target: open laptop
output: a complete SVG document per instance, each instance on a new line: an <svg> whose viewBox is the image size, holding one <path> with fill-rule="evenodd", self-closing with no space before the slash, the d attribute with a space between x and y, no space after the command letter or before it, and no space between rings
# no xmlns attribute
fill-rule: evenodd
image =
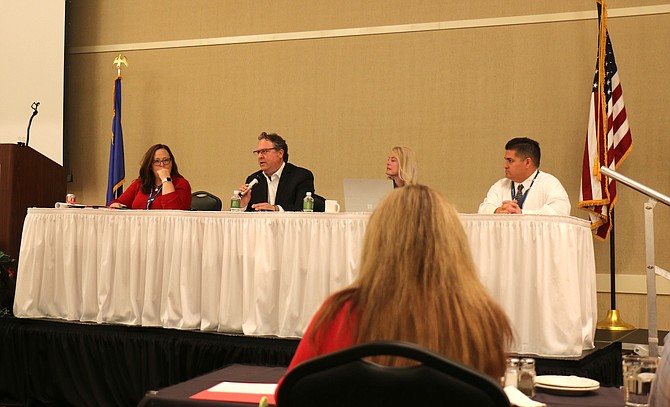
<svg viewBox="0 0 670 407"><path fill-rule="evenodd" d="M348 212L372 212L386 195L393 190L393 182L389 179L343 179L345 203L344 209Z"/></svg>

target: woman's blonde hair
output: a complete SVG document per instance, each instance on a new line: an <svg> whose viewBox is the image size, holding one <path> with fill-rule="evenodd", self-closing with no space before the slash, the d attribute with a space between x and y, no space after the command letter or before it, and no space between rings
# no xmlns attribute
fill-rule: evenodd
<svg viewBox="0 0 670 407"><path fill-rule="evenodd" d="M486 373L497 379L504 374L506 353L513 339L512 330L506 315L480 282L470 251L469 244L457 212L442 196L427 186L411 185L393 191L372 214L366 232L359 276L350 286L334 294L328 299L315 323L309 340L319 343L319 326L328 325L345 303L350 302L352 311L358 319L354 332L353 343L359 343L382 340L402 340L415 343ZM403 360L387 359L380 363L402 366Z"/></svg>
<svg viewBox="0 0 670 407"><path fill-rule="evenodd" d="M399 165L399 171L398 176L404 181L405 185L413 185L417 183L417 172L416 157L415 153L411 148L402 146L396 146L392 148L391 153L396 155Z"/></svg>

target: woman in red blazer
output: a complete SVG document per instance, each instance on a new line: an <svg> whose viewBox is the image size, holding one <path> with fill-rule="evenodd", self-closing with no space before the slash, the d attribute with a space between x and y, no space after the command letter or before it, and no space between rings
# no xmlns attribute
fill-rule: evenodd
<svg viewBox="0 0 670 407"><path fill-rule="evenodd" d="M167 209L190 210L191 204L191 188L189 182L179 173L176 161L169 147L163 144L156 144L149 148L142 159L138 178L133 181L128 189L117 199L111 202L109 207L116 208L147 209Z"/></svg>

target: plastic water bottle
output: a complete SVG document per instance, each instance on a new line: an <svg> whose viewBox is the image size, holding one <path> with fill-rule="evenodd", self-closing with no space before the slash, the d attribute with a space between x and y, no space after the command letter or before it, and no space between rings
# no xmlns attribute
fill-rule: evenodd
<svg viewBox="0 0 670 407"><path fill-rule="evenodd" d="M241 210L241 197L239 196L239 192L238 190L234 190L230 200L230 211L233 212L240 212Z"/></svg>
<svg viewBox="0 0 670 407"><path fill-rule="evenodd" d="M313 212L314 204L314 199L311 192L307 192L305 197L303 201L303 211L306 212Z"/></svg>

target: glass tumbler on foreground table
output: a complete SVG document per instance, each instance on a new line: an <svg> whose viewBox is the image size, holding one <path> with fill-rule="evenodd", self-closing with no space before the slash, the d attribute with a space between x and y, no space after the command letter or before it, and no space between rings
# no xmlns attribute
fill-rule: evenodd
<svg viewBox="0 0 670 407"><path fill-rule="evenodd" d="M648 357L632 354L623 356L622 366L623 370L623 381L625 405L633 407L644 407L648 406L650 389L655 376L658 363L658 357Z"/></svg>

